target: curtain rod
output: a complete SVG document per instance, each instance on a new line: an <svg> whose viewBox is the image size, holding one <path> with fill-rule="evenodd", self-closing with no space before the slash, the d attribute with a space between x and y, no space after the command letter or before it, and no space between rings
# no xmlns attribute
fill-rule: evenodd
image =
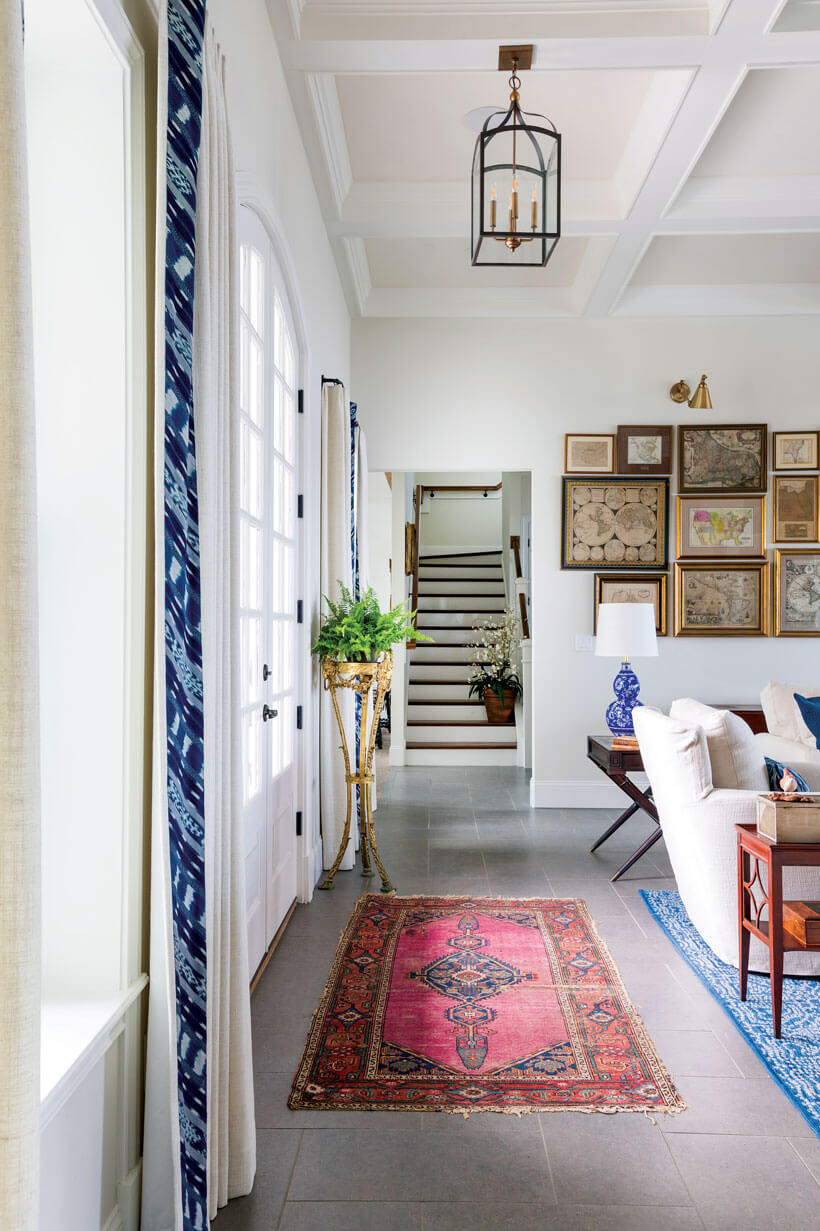
<svg viewBox="0 0 820 1231"><path fill-rule="evenodd" d="M343 382L336 378L329 378L322 374L321 381L322 385L329 384L334 384L338 385L343 386Z"/></svg>

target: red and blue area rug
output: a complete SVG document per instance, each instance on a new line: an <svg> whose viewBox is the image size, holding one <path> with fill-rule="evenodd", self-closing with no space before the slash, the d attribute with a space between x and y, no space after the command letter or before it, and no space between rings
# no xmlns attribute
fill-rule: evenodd
<svg viewBox="0 0 820 1231"><path fill-rule="evenodd" d="M618 973L581 900L482 898L390 897L366 895L359 902L343 934L320 1006L315 1014L289 1101L291 1109L543 1112L558 1110L676 1112L684 1107L626 993Z"/></svg>

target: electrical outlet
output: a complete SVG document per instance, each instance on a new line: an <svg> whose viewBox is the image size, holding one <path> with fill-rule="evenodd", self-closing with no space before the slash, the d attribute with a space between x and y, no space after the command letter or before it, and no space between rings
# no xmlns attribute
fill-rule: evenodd
<svg viewBox="0 0 820 1231"><path fill-rule="evenodd" d="M590 653L594 652L595 644L595 638L593 635L575 634L575 652L585 652Z"/></svg>

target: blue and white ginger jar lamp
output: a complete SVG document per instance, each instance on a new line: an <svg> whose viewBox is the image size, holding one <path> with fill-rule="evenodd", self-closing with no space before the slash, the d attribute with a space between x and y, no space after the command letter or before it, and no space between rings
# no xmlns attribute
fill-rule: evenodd
<svg viewBox="0 0 820 1231"><path fill-rule="evenodd" d="M634 735L632 710L641 703L638 699L640 684L630 664L630 658L658 656L654 603L601 603L598 609L595 656L618 657L623 661L614 681L615 700L607 707L606 720L610 731L615 735Z"/></svg>

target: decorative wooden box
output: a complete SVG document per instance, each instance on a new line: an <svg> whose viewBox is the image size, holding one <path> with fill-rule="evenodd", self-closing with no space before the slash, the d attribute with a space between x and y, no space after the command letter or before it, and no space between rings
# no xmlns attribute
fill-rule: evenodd
<svg viewBox="0 0 820 1231"><path fill-rule="evenodd" d="M812 802L795 802L784 800L772 800L762 795L757 798L757 832L777 843L820 843L820 794L814 794L808 797Z"/></svg>

